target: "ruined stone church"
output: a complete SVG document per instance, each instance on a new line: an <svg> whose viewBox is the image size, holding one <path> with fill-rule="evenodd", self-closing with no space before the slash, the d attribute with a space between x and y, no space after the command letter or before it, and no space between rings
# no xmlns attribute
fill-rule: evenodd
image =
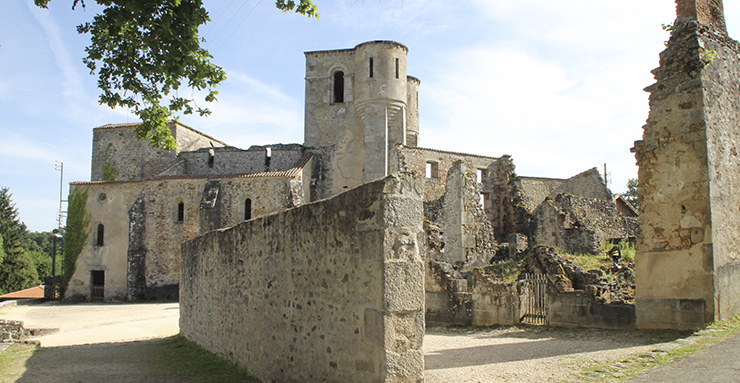
<svg viewBox="0 0 740 383"><path fill-rule="evenodd" d="M517 176L511 158L458 153L419 147L420 135L418 97L420 80L406 74L407 47L392 41L370 41L349 49L306 52L305 144L256 145L246 149L237 148L177 122L170 127L178 147L173 152L152 148L148 142L135 139L134 124L110 124L93 129L91 181L71 183L73 189L88 191L87 209L91 217L89 242L80 255L66 295L107 300L177 299L180 290L181 243L205 233L330 197L399 171L423 174L424 223L428 256L449 263L462 270L484 265L522 237L531 242L559 247L572 252L595 252L602 240L634 236L636 225L631 207L615 203L597 170L592 168L568 180ZM330 227L313 227L314 231L329 231Z"/></svg>

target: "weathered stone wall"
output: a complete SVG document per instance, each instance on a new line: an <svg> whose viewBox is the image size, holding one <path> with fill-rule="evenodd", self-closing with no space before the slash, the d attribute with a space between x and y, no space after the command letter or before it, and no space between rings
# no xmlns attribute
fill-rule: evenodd
<svg viewBox="0 0 740 383"><path fill-rule="evenodd" d="M640 224L644 234L638 242L636 303L638 328L698 328L711 321L726 318L740 311L740 269L737 233L740 229L740 196L737 192L740 181L740 159L737 154L740 141L738 92L740 71L738 43L723 34L724 20L721 14L721 1L707 0L694 2L681 0L678 4L678 17L673 34L665 51L661 53L661 66L654 71L657 83L649 87L651 111L644 132L643 140L636 142L636 156L640 167L638 196L641 209Z"/></svg>
<svg viewBox="0 0 740 383"><path fill-rule="evenodd" d="M567 193L590 199L594 199L611 202L613 201L612 193L606 186L603 179L596 168L593 168L588 170L563 181L548 197L553 198L559 194Z"/></svg>
<svg viewBox="0 0 740 383"><path fill-rule="evenodd" d="M298 382L315 381L338 382L423 382L423 356L421 347L424 330L424 268L420 246L422 239L422 179L401 173L364 185L333 198L249 221L229 229L212 232L183 244L180 329L184 336L238 364L265 382Z"/></svg>
<svg viewBox="0 0 740 383"><path fill-rule="evenodd" d="M329 197L361 184L384 176L394 170L389 167L389 152L396 144L407 145L407 140L418 141L418 95L419 80L406 75L407 48L399 43L388 41L372 41L357 45L352 49L306 52L305 145L324 152L320 159L327 162L321 166L324 170L323 197Z"/></svg>
<svg viewBox="0 0 740 383"><path fill-rule="evenodd" d="M612 201L582 197L569 194L559 194L553 199L548 198L536 209L532 215L530 239L534 245L542 245L562 249L568 253L600 253L600 244L604 241L617 238L635 237L639 231L636 219L623 216Z"/></svg>
<svg viewBox="0 0 740 383"><path fill-rule="evenodd" d="M203 217L210 216L209 209L200 207L207 178L171 179L131 182L73 183L72 188L89 189L87 207L91 217L89 242L78 258L76 271L69 285L67 296L77 295L90 296L90 270L105 270L105 299L137 299L160 298L176 299L180 268L180 249L179 244L198 235L203 225L207 225L209 229L232 226L244 220L246 198L251 199L252 217L269 214L292 206L297 201L309 200L307 196L293 198L293 192L304 193L308 191L301 182L289 177L233 177L221 178L218 199L219 212L217 222L203 221ZM104 246L97 246L97 228L99 224L104 224ZM184 209L183 221L178 221L178 205L182 201ZM131 261L140 266L129 269Z"/></svg>
<svg viewBox="0 0 740 383"><path fill-rule="evenodd" d="M137 123L121 124L107 125L93 129L93 137L91 169L91 181L102 181L104 164L111 167L117 174L115 180L124 181L140 180L158 173L176 162L176 157L181 151L196 150L203 147L223 147L224 143L186 126L179 124L172 124L170 128L178 146L175 151L167 151L153 148L148 140L138 140L134 130Z"/></svg>
<svg viewBox="0 0 740 383"><path fill-rule="evenodd" d="M527 177L517 177L515 184L521 192L521 205L523 205L528 212L532 212L566 180L560 179Z"/></svg>
<svg viewBox="0 0 740 383"><path fill-rule="evenodd" d="M204 175L217 176L241 174L250 174L268 172L279 172L286 171L292 168L300 161L303 154L303 149L301 145L291 144L293 145L270 145L270 156L268 156L267 146L253 146L246 150L233 147L215 148L203 148L193 151L179 153L178 158L182 161L182 165L163 174L170 176L182 175L191 176L200 176Z"/></svg>
<svg viewBox="0 0 740 383"><path fill-rule="evenodd" d="M498 158L451 152L422 148L416 148L400 146L395 146L391 152L390 167L390 171L406 171L417 172L425 175L427 163L435 163L437 171L435 175L426 178L424 186L424 201L428 202L437 200L444 196L446 190L447 174L457 160L464 162L465 166L472 171L487 170L490 165L496 162Z"/></svg>
<svg viewBox="0 0 740 383"><path fill-rule="evenodd" d="M28 334L24 327L24 322L20 321L0 319L0 342L4 343L7 342L20 341Z"/></svg>
<svg viewBox="0 0 740 383"><path fill-rule="evenodd" d="M480 186L476 180L476 174L468 169L463 161L456 161L447 174L446 181L446 191L443 206L443 218L441 224L443 231L443 239L445 244L444 261L453 264L462 270L467 270L487 264L497 250L492 227L480 204Z"/></svg>
<svg viewBox="0 0 740 383"><path fill-rule="evenodd" d="M562 327L582 327L625 330L635 328L635 305L631 304L617 303L608 304L597 302L593 295L585 291L574 291L572 292L554 292L548 295L548 310L546 322L549 326Z"/></svg>

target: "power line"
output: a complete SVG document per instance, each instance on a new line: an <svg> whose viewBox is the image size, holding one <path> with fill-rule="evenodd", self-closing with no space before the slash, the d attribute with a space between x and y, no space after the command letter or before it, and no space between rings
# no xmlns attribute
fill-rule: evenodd
<svg viewBox="0 0 740 383"><path fill-rule="evenodd" d="M219 51L232 36L241 26L251 14L252 14L262 1L263 0L259 0L246 16L245 16L239 24L223 42L213 53L214 54Z"/></svg>

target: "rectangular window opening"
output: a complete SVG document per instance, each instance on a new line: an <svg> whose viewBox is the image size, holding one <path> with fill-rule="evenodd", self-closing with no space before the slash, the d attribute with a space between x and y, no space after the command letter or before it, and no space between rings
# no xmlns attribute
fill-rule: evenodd
<svg viewBox="0 0 740 383"><path fill-rule="evenodd" d="M398 80L400 77L400 71L399 66L400 68L400 62L399 58L396 58L395 61L395 76Z"/></svg>
<svg viewBox="0 0 740 383"><path fill-rule="evenodd" d="M426 162L426 178L438 178L438 164L437 162L429 161L430 162Z"/></svg>
<svg viewBox="0 0 740 383"><path fill-rule="evenodd" d="M484 179L488 177L487 169L477 169L476 175L477 177L477 181L478 183L482 183Z"/></svg>
<svg viewBox="0 0 740 383"><path fill-rule="evenodd" d="M374 61L372 57L370 57L369 60L369 77L372 78L373 78L374 74Z"/></svg>

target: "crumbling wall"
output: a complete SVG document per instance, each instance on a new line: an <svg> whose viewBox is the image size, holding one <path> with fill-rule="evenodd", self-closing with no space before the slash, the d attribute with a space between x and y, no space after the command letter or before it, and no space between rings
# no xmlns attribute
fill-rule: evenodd
<svg viewBox="0 0 740 383"><path fill-rule="evenodd" d="M293 382L316 381L339 382L423 382L423 356L421 347L424 330L424 268L420 246L422 239L422 180L403 173L366 184L330 199L247 221L233 228L211 232L183 244L180 329L184 336L238 364L265 382Z"/></svg>
<svg viewBox="0 0 740 383"><path fill-rule="evenodd" d="M644 129L643 140L636 142L635 152L639 167L638 199L641 210L640 224L644 234L637 243L637 325L642 328L667 328L694 329L712 321L727 318L740 311L740 241L737 235L740 230L740 194L736 193L740 185L740 131L738 127L740 75L740 46L726 35L721 0L678 0L678 16L667 49L661 53L660 67L653 70L657 82L646 89L650 92L650 114Z"/></svg>
<svg viewBox="0 0 740 383"><path fill-rule="evenodd" d="M625 217L618 211L615 204L610 200L606 201L599 199L586 198L569 194L559 194L553 199L548 198L535 210L532 216L531 233L530 238L533 244L560 248L569 253L599 253L601 242L615 238L626 238L636 236L639 230L636 219Z"/></svg>
<svg viewBox="0 0 740 383"><path fill-rule="evenodd" d="M606 186L603 179L596 168L592 168L568 179L559 184L547 197L554 198L559 194L564 194L564 193L577 195L581 197L611 202L613 199L611 191Z"/></svg>
<svg viewBox="0 0 740 383"><path fill-rule="evenodd" d="M462 161L456 161L448 172L443 206L444 216L442 224L445 247L445 261L465 270L486 264L493 256L497 248L493 234L493 229L488 218L483 212L480 202L480 186L476 181L476 174L468 169Z"/></svg>
<svg viewBox="0 0 740 383"><path fill-rule="evenodd" d="M177 299L177 288L180 278L180 249L179 244L198 235L202 228L210 230L237 224L245 219L245 199L250 198L253 218L285 209L306 198L291 196L291 191L298 193L307 192L304 183L287 177L232 177L218 179L220 186L213 208L218 207L218 214L211 214L213 209L208 207L200 208L208 178L171 179L131 182L74 183L70 186L74 188L89 189L86 208L93 218L90 224L91 233L77 261L76 270L68 287L67 296L79 295L90 297L90 270L105 270L105 300ZM104 226L104 246L97 246L97 227L100 223ZM178 204L183 203L182 221L178 215Z"/></svg>

